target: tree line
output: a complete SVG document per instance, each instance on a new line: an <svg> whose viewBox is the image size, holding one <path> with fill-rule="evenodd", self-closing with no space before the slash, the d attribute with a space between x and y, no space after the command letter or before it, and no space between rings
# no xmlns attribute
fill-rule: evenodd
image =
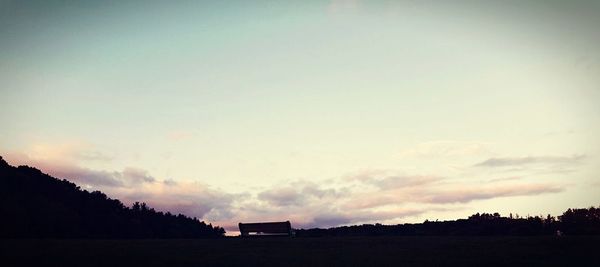
<svg viewBox="0 0 600 267"><path fill-rule="evenodd" d="M319 228L294 230L297 237L349 236L387 236L391 235L406 236L475 235L594 235L600 234L600 207L595 207L576 209L569 209L557 217L549 215L545 216L534 216L520 217L511 215L504 217L497 213L477 213L466 219L462 219L446 221L426 221L422 223L389 225L375 224L368 224L336 227L325 229Z"/></svg>
<svg viewBox="0 0 600 267"><path fill-rule="evenodd" d="M181 214L176 215L168 212L164 213L149 207L144 203L135 202L131 207L125 206L120 200L108 198L104 193L97 191L89 192L66 180L60 180L43 173L38 169L27 166L12 167L0 157L0 238L216 238L224 236L224 229Z"/></svg>

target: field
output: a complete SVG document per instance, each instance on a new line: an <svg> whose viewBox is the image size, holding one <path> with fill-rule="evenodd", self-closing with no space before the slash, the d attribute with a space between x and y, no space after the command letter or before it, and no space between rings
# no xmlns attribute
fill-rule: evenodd
<svg viewBox="0 0 600 267"><path fill-rule="evenodd" d="M217 240L0 240L1 266L191 266L356 266L518 266L600 266L600 258L597 254L600 248L600 236L587 236L577 237L567 236L558 238L554 237L360 237L318 238L279 238L249 239L229 238Z"/></svg>

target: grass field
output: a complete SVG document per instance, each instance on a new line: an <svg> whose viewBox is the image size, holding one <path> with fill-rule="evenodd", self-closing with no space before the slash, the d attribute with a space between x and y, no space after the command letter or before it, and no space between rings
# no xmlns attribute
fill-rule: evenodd
<svg viewBox="0 0 600 267"><path fill-rule="evenodd" d="M600 236L590 236L574 237L569 236L560 238L552 237L350 237L328 238L281 238L249 239L229 238L218 240L0 240L1 266L178 266L374 266L570 266L600 266Z"/></svg>

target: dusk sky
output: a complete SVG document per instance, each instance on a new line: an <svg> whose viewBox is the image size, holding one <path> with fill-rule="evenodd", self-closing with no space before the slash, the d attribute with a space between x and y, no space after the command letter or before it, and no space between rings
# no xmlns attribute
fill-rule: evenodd
<svg viewBox="0 0 600 267"><path fill-rule="evenodd" d="M238 222L291 220L293 227L321 227L378 222L387 224L463 218L479 211L526 215L559 214L568 208L600 205L600 1L122 1L0 1L0 155L13 165L31 165L59 178L65 178L88 190L99 190L130 205L134 201L143 201L159 210L184 213L236 231Z"/></svg>

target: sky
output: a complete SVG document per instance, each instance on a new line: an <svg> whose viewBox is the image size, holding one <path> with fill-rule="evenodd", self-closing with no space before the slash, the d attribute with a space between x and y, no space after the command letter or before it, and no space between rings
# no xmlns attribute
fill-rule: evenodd
<svg viewBox="0 0 600 267"><path fill-rule="evenodd" d="M600 1L66 1L0 1L0 155L13 165L31 165L59 178L65 178L89 190L99 190L128 204L142 200L159 210L177 212L203 219L235 232L238 222L291 220L293 227L322 227L379 222L388 224L464 218L477 212L528 215L561 214L564 209L600 205Z"/></svg>

